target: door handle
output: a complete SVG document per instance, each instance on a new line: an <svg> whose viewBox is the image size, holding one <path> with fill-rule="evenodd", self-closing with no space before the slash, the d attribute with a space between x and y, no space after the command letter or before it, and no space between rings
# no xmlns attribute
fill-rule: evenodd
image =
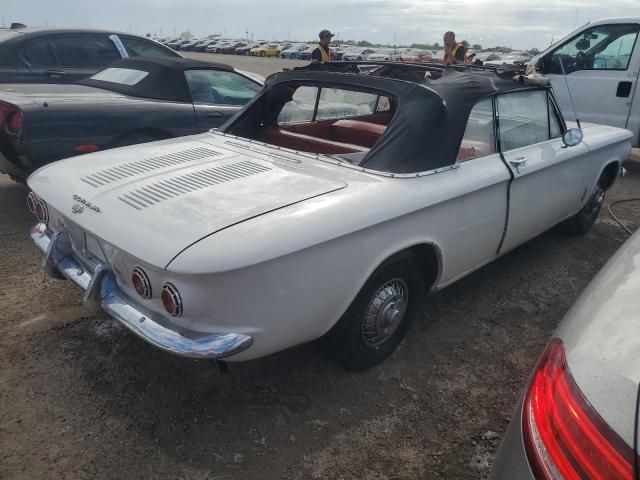
<svg viewBox="0 0 640 480"><path fill-rule="evenodd" d="M210 118L214 118L216 119L221 118L225 115L223 113L219 112L208 112L207 114L206 112L206 117Z"/></svg>
<svg viewBox="0 0 640 480"><path fill-rule="evenodd" d="M46 69L45 74L51 78L61 78L65 76L65 72L64 71L54 70L47 70Z"/></svg>
<svg viewBox="0 0 640 480"><path fill-rule="evenodd" d="M527 157L518 157L512 160L509 160L509 162L517 171L519 167L523 167L527 165L528 159Z"/></svg>

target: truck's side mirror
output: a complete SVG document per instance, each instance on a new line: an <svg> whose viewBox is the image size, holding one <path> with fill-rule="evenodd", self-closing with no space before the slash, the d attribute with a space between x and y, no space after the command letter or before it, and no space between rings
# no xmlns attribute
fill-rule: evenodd
<svg viewBox="0 0 640 480"><path fill-rule="evenodd" d="M571 128L564 133L562 138L565 145L569 147L575 146L581 143L583 139L583 133L581 129L575 128Z"/></svg>

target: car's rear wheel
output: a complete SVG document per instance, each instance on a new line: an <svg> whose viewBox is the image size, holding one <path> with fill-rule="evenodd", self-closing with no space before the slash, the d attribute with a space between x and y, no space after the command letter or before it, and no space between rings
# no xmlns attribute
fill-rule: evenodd
<svg viewBox="0 0 640 480"><path fill-rule="evenodd" d="M591 229L597 218L604 202L605 192L601 185L598 183L593 191L584 207L575 215L561 223L558 228L565 233L572 235L581 235L585 234Z"/></svg>
<svg viewBox="0 0 640 480"><path fill-rule="evenodd" d="M384 262L369 278L345 313L325 338L326 352L329 357L347 369L356 371L372 367L380 363L393 353L405 335L410 325L417 303L417 272L413 257L406 252L395 256Z"/></svg>
<svg viewBox="0 0 640 480"><path fill-rule="evenodd" d="M263 50L262 52L261 50L260 55L262 57L266 56L266 54Z"/></svg>

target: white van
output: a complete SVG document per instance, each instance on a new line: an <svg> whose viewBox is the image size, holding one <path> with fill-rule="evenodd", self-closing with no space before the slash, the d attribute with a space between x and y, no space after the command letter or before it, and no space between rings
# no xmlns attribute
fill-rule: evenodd
<svg viewBox="0 0 640 480"><path fill-rule="evenodd" d="M616 18L590 22L553 45L531 60L531 64L540 72L549 78L566 119L573 120L573 109L567 90L567 83L571 91L580 122L592 122L626 128L633 133L633 147L640 147L640 90L637 86L640 70L640 43L638 39L640 28L640 18ZM563 75L563 70L566 75L566 83Z"/></svg>

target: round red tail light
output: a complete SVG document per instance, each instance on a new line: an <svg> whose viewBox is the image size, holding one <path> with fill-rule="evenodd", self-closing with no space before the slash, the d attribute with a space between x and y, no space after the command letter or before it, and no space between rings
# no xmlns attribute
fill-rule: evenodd
<svg viewBox="0 0 640 480"><path fill-rule="evenodd" d="M164 307L167 312L172 316L181 316L183 308L181 298L179 293L175 286L170 283L166 283L163 287L161 295L161 299Z"/></svg>
<svg viewBox="0 0 640 480"><path fill-rule="evenodd" d="M27 205L30 212L35 215L36 213L36 209L38 201L38 200L34 193L30 192L27 196Z"/></svg>
<svg viewBox="0 0 640 480"><path fill-rule="evenodd" d="M136 291L142 298L147 299L151 298L152 292L151 284L148 277L142 268L138 267L134 267L132 275L132 283Z"/></svg>
<svg viewBox="0 0 640 480"><path fill-rule="evenodd" d="M45 224L48 223L49 218L48 215L48 210L46 204L43 200L39 199L36 203L35 210L35 214L37 218L40 222Z"/></svg>
<svg viewBox="0 0 640 480"><path fill-rule="evenodd" d="M7 125L8 131L13 134L19 134L23 127L23 116L21 112L14 112L9 115Z"/></svg>

